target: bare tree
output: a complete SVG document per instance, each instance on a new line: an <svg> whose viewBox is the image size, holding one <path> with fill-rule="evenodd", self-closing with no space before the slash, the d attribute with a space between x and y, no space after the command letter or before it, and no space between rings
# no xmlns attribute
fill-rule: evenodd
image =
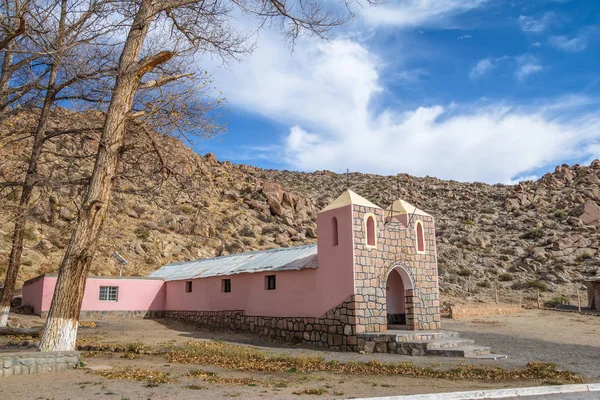
<svg viewBox="0 0 600 400"><path fill-rule="evenodd" d="M73 50L82 45L89 46L95 34L93 26L101 16L102 0L75 4L66 0L60 0L46 9L31 13L30 39L35 42L48 59L47 64L49 72L47 82L45 82L43 102L36 127L33 133L33 142L27 170L21 188L21 194L15 217L11 251L2 294L0 298L0 328L7 325L11 299L18 276L23 248L23 234L28 218L29 208L37 178L38 163L44 143L48 138L47 134L49 118L59 93L77 82L95 77L114 73L114 67L101 65L100 69L67 71L64 67L70 64L64 60L72 55ZM49 15L57 18L55 31L44 29L44 25L50 20ZM48 42L46 37L48 31L53 32ZM75 7L78 12L69 11Z"/></svg>
<svg viewBox="0 0 600 400"><path fill-rule="evenodd" d="M195 0L141 0L124 4L123 11L131 13L132 19L130 28L121 53L117 69L116 82L106 116L93 172L75 227L61 265L53 300L39 347L44 351L73 350L75 346L79 315L87 276L108 211L108 207L126 134L126 120L131 111L135 96L144 76L180 54L183 46L178 40L164 44L174 46L156 50L142 57L145 41L152 26L159 20L170 24L174 38L184 38L189 44L185 51L202 51L215 53L223 57L234 57L248 49L243 46L244 38L236 34L227 23L232 9L236 5L244 14L256 16L264 23L270 22L279 27L293 41L302 31L323 36L334 26L344 23L348 17L341 17L323 8L320 2L303 0L228 0L201 1Z"/></svg>
<svg viewBox="0 0 600 400"><path fill-rule="evenodd" d="M17 38L25 33L26 23L25 15L29 5L29 0L22 1L16 0L14 1L3 1L0 5L0 32L3 34L0 37L0 50L7 50L10 52L12 45Z"/></svg>

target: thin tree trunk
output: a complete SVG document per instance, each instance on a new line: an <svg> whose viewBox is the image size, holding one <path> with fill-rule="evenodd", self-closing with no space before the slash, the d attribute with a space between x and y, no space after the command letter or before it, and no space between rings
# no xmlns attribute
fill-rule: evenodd
<svg viewBox="0 0 600 400"><path fill-rule="evenodd" d="M154 16L154 11L150 0L143 0L128 34L118 65L116 85L113 91L105 121L94 168L85 198L82 205L74 231L61 264L53 299L40 344L41 351L62 351L75 349L78 323L87 276L97 245L98 239L107 216L109 203L126 131L126 117L132 106L135 93L145 69L138 60L150 25Z"/></svg>
<svg viewBox="0 0 600 400"><path fill-rule="evenodd" d="M0 73L0 113L7 107L8 97L8 93L10 86L10 82L12 74L13 53L14 41L10 42L4 51L4 54L2 62L2 70Z"/></svg>
<svg viewBox="0 0 600 400"><path fill-rule="evenodd" d="M29 217L29 208L34 188L37 182L38 162L41 155L49 118L54 102L56 81L60 64L60 50L55 56L51 69L44 102L37 125L27 170L16 215L11 248L3 291L0 297L0 327L6 327L10 310L10 304L18 276L23 248L23 233ZM59 30L57 36L57 48L61 49L64 43L64 25L66 20L67 0L62 0L61 11L61 18L59 22Z"/></svg>

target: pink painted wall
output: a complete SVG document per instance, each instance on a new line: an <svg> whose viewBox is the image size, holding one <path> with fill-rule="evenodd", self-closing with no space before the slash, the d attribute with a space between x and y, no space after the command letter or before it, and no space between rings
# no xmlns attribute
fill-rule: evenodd
<svg viewBox="0 0 600 400"><path fill-rule="evenodd" d="M166 283L166 310L197 310L201 311L244 310L247 315L262 316L319 316L324 313L318 299L315 295L316 279L315 269L306 269L298 271L285 271L269 273L249 273L198 279L192 280L192 292L186 294L185 287L185 280L179 281L170 281ZM276 275L276 290L265 290L265 280L267 275ZM231 293L222 292L222 279L231 279Z"/></svg>
<svg viewBox="0 0 600 400"><path fill-rule="evenodd" d="M317 299L323 313L347 300L349 296L355 294L354 267L354 245L352 205L343 207L319 213L317 218L318 236L317 240L318 246L318 267L316 271L317 281L316 291L314 295ZM331 230L333 217L337 217L338 229L338 245L334 247L332 242L333 236Z"/></svg>
<svg viewBox="0 0 600 400"><path fill-rule="evenodd" d="M88 277L86 284L82 306L82 311L127 311L160 310L165 310L165 282L161 280L133 278L108 278ZM31 283L23 286L23 304L33 305L35 314L48 311L54 294L57 276L46 275ZM99 294L100 286L119 286L118 301L99 301Z"/></svg>
<svg viewBox="0 0 600 400"><path fill-rule="evenodd" d="M392 270L389 274L387 279L386 288L386 294L387 314L401 314L405 313L406 308L405 307L405 289L402 278L396 270Z"/></svg>
<svg viewBox="0 0 600 400"><path fill-rule="evenodd" d="M43 295L44 276L43 275L26 282L22 289L22 304L32 306L34 310L34 314L39 315L42 309Z"/></svg>

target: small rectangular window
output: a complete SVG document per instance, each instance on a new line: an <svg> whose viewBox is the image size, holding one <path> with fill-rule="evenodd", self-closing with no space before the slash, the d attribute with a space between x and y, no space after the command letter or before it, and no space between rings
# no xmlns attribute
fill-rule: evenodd
<svg viewBox="0 0 600 400"><path fill-rule="evenodd" d="M192 281L186 281L185 292L187 293L191 293L192 291Z"/></svg>
<svg viewBox="0 0 600 400"><path fill-rule="evenodd" d="M274 275L268 275L270 276L266 276L266 289L269 290L275 290L276 288L276 276Z"/></svg>
<svg viewBox="0 0 600 400"><path fill-rule="evenodd" d="M99 299L100 301L104 301L117 302L118 300L118 287L114 286L101 286L99 292Z"/></svg>
<svg viewBox="0 0 600 400"><path fill-rule="evenodd" d="M231 279L223 279L222 282L222 292L228 293L231 292Z"/></svg>

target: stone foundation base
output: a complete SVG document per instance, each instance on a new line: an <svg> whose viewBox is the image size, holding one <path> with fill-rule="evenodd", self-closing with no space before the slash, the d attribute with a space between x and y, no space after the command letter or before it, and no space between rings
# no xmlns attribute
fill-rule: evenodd
<svg viewBox="0 0 600 400"><path fill-rule="evenodd" d="M354 310L349 308L349 304L343 303L340 307L328 312L325 317L320 318L298 317L271 317L247 316L244 311L167 311L165 317L192 323L199 327L221 330L249 333L287 343L298 344L321 348L328 348L334 350L357 351L356 327L350 323L355 318L350 315Z"/></svg>
<svg viewBox="0 0 600 400"><path fill-rule="evenodd" d="M81 311L79 318L81 320L99 320L108 318L115 319L159 319L165 317L165 311L161 310L127 310L125 311ZM43 318L47 318L48 312L42 312L40 316Z"/></svg>
<svg viewBox="0 0 600 400"><path fill-rule="evenodd" d="M4 353L0 352L0 377L6 377L16 375L22 375L37 374L56 371L64 371L73 368L79 364L80 358L80 353L75 351L59 352L36 352L32 351L28 352Z"/></svg>

